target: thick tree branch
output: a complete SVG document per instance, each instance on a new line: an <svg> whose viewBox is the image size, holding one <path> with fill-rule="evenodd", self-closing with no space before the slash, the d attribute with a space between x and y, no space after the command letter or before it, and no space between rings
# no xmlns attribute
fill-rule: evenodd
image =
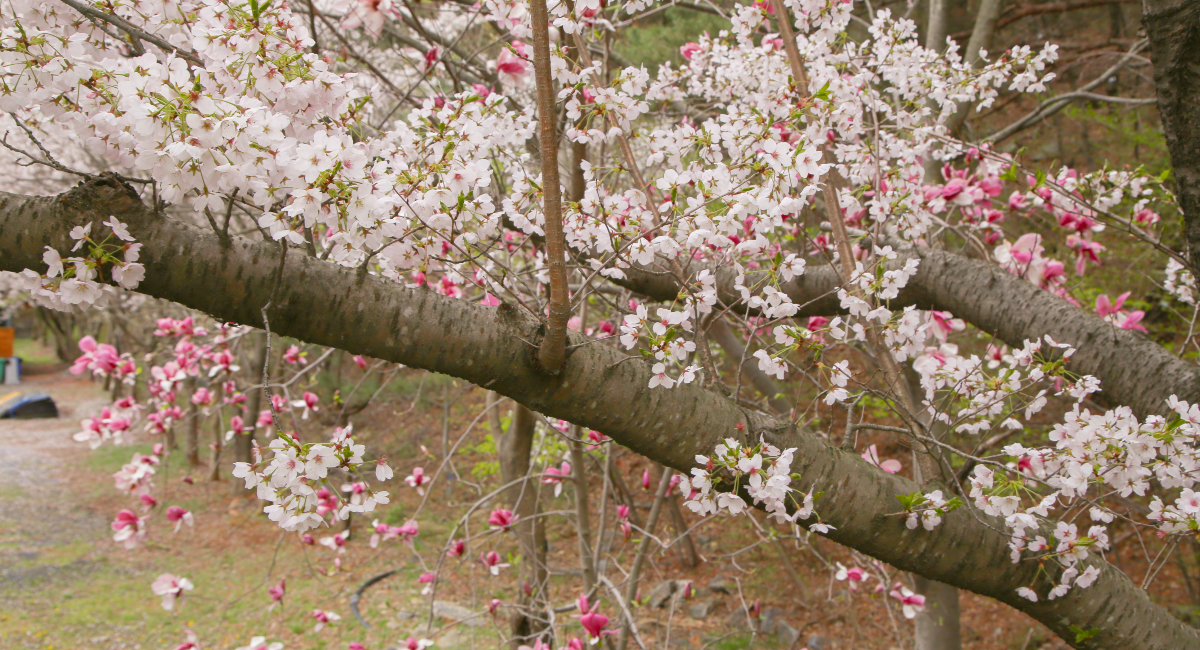
<svg viewBox="0 0 1200 650"><path fill-rule="evenodd" d="M1063 599L1033 603L1016 595L1016 588L1032 584L1046 588L1034 562L1011 563L1002 522L958 509L933 531L909 531L897 515L896 496L920 489L913 481L879 471L857 456L826 445L821 439L761 414L747 412L728 399L692 384L669 390L647 388L652 372L646 363L626 363L624 355L610 346L588 345L576 349L557 377L535 369L530 341L541 324L509 306L490 307L442 296L302 255L285 256L279 287L274 286L280 263L277 246L237 237L225 242L211 232L167 219L145 208L132 190L112 179L100 179L57 197L29 197L0 193L0 270L46 269L41 257L46 244L68 255L71 228L117 215L144 246L140 259L147 271L140 292L184 304L224 321L261 327L266 303L273 328L280 335L454 376L506 395L536 411L599 430L638 453L681 471L689 471L697 454L707 454L722 439L742 430L782 447L796 447L797 489L825 491L816 505L824 520L836 528L827 537L902 569L997 599L1029 614L1078 648L1109 649L1199 647L1200 633L1155 604L1120 571L1092 556L1102 575L1090 589L1072 589ZM1070 627L1102 630L1089 642L1076 642ZM993 288L985 283L973 288L981 294ZM1087 347L1103 347L1106 341L1094 341Z"/></svg>
<svg viewBox="0 0 1200 650"><path fill-rule="evenodd" d="M1121 329L992 264L935 249L917 248L902 252L894 264L903 265L909 255L921 260L917 272L888 307L895 310L909 306L950 312L1011 346L1020 347L1026 339L1037 340L1046 335L1079 348L1068 367L1075 373L1093 375L1101 380L1102 392L1094 396L1101 404L1130 406L1139 416L1167 413L1166 400L1171 394L1192 402L1200 402L1200 369L1174 356L1144 334ZM812 266L805 273L780 287L799 308L798 317L845 313L835 293L842 283L836 271L830 266ZM671 275L650 273L631 267L619 284L658 300L670 301L678 295L679 286ZM727 268L714 268L719 304L738 313L752 313L741 302L740 293L734 289L735 273ZM747 273L746 286L754 286L757 277Z"/></svg>

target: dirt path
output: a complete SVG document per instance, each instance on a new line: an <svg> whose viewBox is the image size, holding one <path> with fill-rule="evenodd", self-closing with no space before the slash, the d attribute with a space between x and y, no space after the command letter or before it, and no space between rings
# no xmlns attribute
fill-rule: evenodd
<svg viewBox="0 0 1200 650"><path fill-rule="evenodd" d="M0 393L5 394L13 390L49 394L59 407L58 419L17 420L0 418L0 607L8 609L10 599L17 598L47 581L87 572L87 561L71 560L64 564L53 561L53 556L61 556L64 548L80 544L91 544L100 539L105 522L104 515L86 509L68 487L66 478L72 470L70 460L80 460L86 448L70 438L79 428L79 421L105 405L105 394L92 382L59 372L29 375L20 386L0 386Z"/></svg>

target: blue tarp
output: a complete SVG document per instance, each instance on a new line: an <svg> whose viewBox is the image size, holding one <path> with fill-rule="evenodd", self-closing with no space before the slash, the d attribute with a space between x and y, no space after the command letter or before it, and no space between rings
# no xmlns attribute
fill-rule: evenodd
<svg viewBox="0 0 1200 650"><path fill-rule="evenodd" d="M57 408L52 398L44 394L29 394L18 392L5 393L0 385L0 418L32 419L37 418L58 418Z"/></svg>

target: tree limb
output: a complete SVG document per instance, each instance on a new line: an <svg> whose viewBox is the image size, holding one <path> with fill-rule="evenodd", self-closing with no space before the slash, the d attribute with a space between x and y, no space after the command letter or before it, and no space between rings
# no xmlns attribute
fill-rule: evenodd
<svg viewBox="0 0 1200 650"><path fill-rule="evenodd" d="M146 208L132 190L109 177L85 183L58 197L32 197L0 193L0 270L46 269L41 257L47 244L65 255L74 243L68 234L73 227L117 216L143 246L140 262L147 268L139 292L180 303L224 321L262 327L262 310L268 301L276 334L457 377L505 395L538 412L602 431L624 446L680 472L691 470L696 454L708 454L718 442L740 429L777 446L797 448L793 469L803 477L793 485L801 491L824 490L816 505L824 521L835 527L826 536L904 570L997 599L1036 618L1076 648L1099 649L1200 647L1200 632L1174 618L1120 572L1094 555L1090 560L1102 573L1089 589L1074 589L1061 599L1033 603L1016 595L1016 588L1030 584L1048 587L1034 562L1011 563L1002 521L958 509L933 531L909 531L895 514L896 497L922 488L910 480L880 471L853 454L829 446L818 437L765 415L745 411L729 399L693 384L668 390L647 388L652 372L646 363L620 363L625 355L610 346L590 345L577 348L557 377L536 370L528 343L541 324L510 306L491 307L443 296L306 256L286 256L283 280L276 288L277 246L236 236L226 244L216 234L169 219ZM1071 627L1101 630L1088 642L1076 642ZM974 287L979 294L995 289L985 282ZM1107 346L1106 341L1089 341L1082 349ZM568 333L576 344L583 336Z"/></svg>

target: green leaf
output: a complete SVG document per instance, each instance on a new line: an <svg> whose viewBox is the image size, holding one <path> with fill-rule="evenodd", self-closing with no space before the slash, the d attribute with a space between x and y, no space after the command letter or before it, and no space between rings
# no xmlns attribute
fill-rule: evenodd
<svg viewBox="0 0 1200 650"><path fill-rule="evenodd" d="M1088 630L1084 630L1072 624L1068 629L1076 635L1075 642L1077 643L1081 643L1094 637L1100 633L1100 628L1093 628Z"/></svg>

